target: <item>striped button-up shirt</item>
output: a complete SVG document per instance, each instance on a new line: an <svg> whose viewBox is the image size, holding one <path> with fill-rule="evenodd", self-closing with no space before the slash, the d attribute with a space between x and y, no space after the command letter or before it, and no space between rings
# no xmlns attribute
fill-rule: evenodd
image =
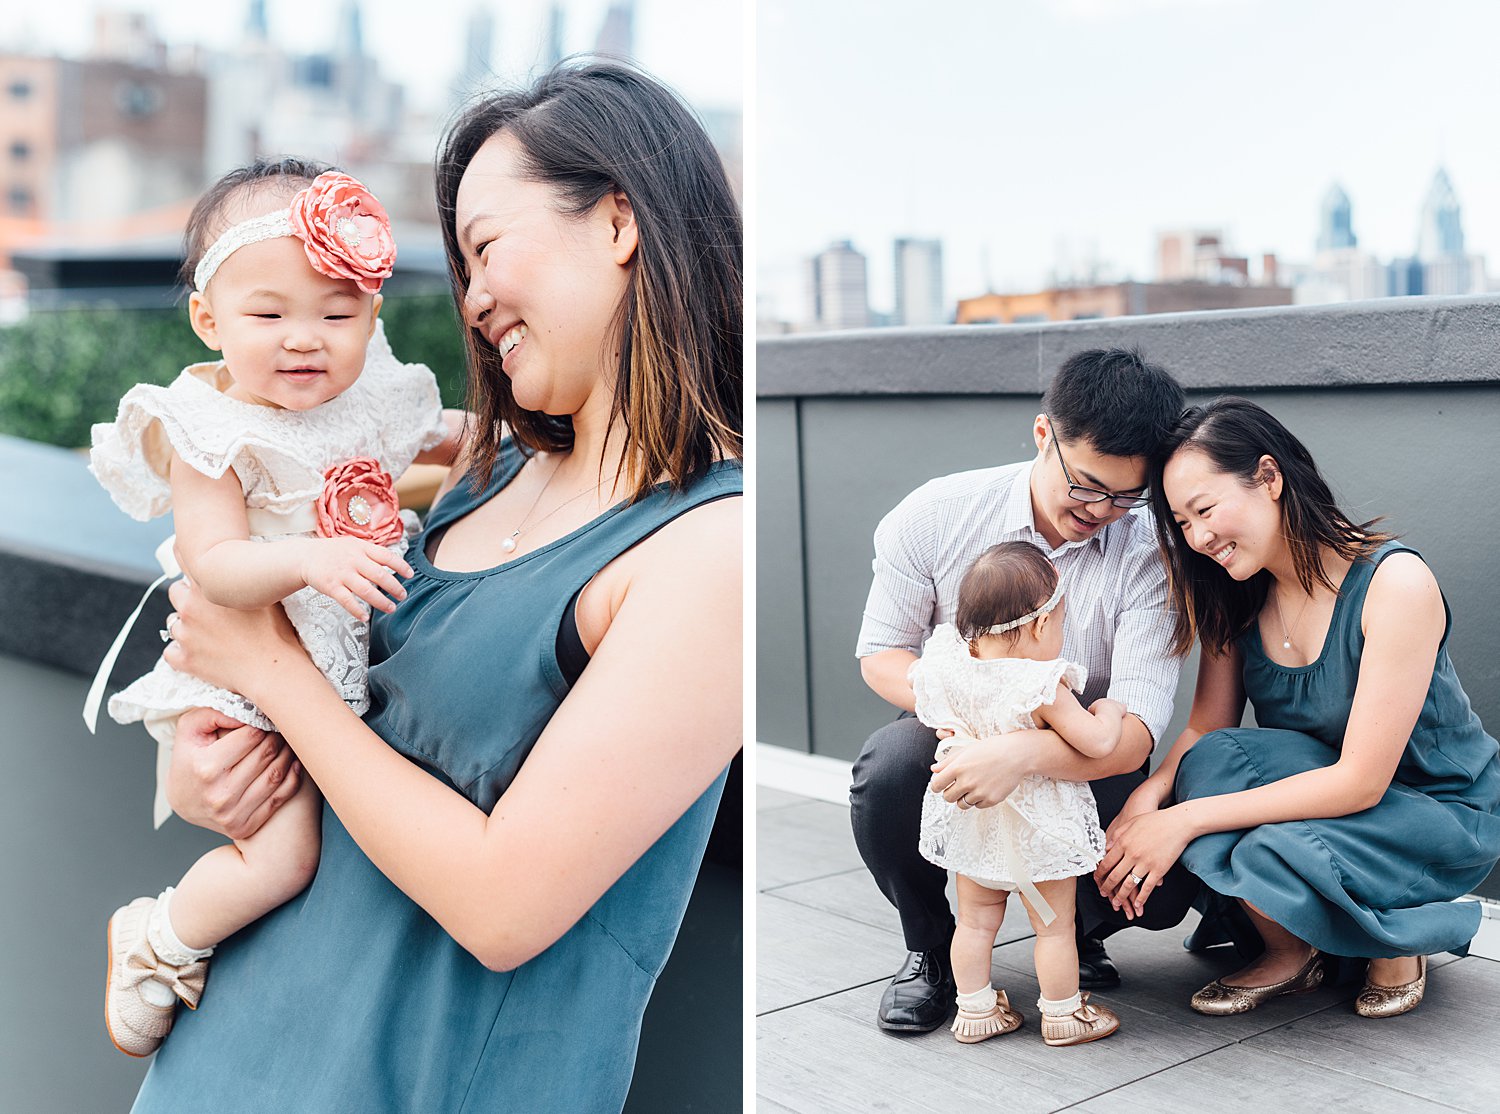
<svg viewBox="0 0 1500 1114"><path fill-rule="evenodd" d="M960 580L974 560L987 548L1002 541L1023 540L1037 544L1058 567L1067 602L1062 657L1086 666L1089 680L1081 699L1085 706L1104 695L1127 706L1159 740L1170 719L1181 661L1169 651L1175 621L1149 509L1133 510L1084 541L1067 542L1055 551L1036 529L1030 493L1031 461L1018 464L939 477L916 489L881 521L875 535L874 577L864 613L856 654L861 657L896 648L917 652L936 625L955 620Z"/></svg>

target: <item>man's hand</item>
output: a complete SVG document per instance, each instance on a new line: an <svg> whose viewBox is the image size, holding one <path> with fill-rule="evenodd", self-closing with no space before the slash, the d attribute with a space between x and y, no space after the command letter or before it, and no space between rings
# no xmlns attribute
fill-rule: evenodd
<svg viewBox="0 0 1500 1114"><path fill-rule="evenodd" d="M1019 732L990 737L950 749L933 766L934 774L929 787L961 808L984 808L998 804L1011 794L1023 778L1031 773L1031 751Z"/></svg>
<svg viewBox="0 0 1500 1114"><path fill-rule="evenodd" d="M279 735L246 726L213 709L199 708L183 713L178 722L167 786L168 800L174 810L188 822L236 839L247 838L260 828L271 814L294 795L301 781L301 766Z"/></svg>

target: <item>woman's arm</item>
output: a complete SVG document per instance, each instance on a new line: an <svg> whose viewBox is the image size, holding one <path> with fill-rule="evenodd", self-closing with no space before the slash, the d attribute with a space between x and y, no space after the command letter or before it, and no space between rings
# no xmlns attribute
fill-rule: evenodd
<svg viewBox="0 0 1500 1114"><path fill-rule="evenodd" d="M1178 767L1184 755L1204 735L1215 730L1238 726L1243 718L1246 699L1243 682L1243 655L1236 644L1224 655L1217 655L1205 649L1201 653L1193 700L1187 725L1174 742L1158 767L1132 795L1151 802L1151 808L1159 808L1171 797Z"/></svg>
<svg viewBox="0 0 1500 1114"><path fill-rule="evenodd" d="M555 942L705 790L740 746L742 626L739 500L727 500L690 511L617 561L592 586L605 593L611 618L586 670L548 725L513 782L489 815L387 746L351 713L308 660L279 611L237 612L215 609L175 584L172 597L182 616L169 658L174 666L235 687L272 716L356 842L384 873L484 964L497 970L516 967Z"/></svg>
<svg viewBox="0 0 1500 1114"><path fill-rule="evenodd" d="M1176 805L1190 811L1196 835L1289 820L1342 816L1374 806L1388 789L1425 701L1447 619L1439 588L1428 567L1415 554L1394 554L1381 563L1370 584L1362 616L1364 643L1354 697L1338 760L1329 766L1288 777L1271 785Z"/></svg>
<svg viewBox="0 0 1500 1114"><path fill-rule="evenodd" d="M1414 555L1396 554L1383 561L1372 579L1362 614L1364 644L1354 698L1337 762L1248 790L1189 800L1153 814L1138 816L1122 826L1108 858L1114 860L1106 876L1103 862L1099 869L1101 893L1116 894L1129 872L1148 879L1135 899L1136 911L1188 842L1201 835L1293 820L1343 816L1374 806L1389 787L1426 697L1447 620L1439 589L1429 569Z"/></svg>
<svg viewBox="0 0 1500 1114"><path fill-rule="evenodd" d="M384 546L354 538L294 538L268 542L250 542L243 490L232 468L215 480L185 463L174 452L170 467L176 556L182 568L212 602L230 608L248 609L268 607L308 584L329 596L357 618L366 619L365 604L389 613L406 594L394 574L412 575L408 565Z"/></svg>
<svg viewBox="0 0 1500 1114"><path fill-rule="evenodd" d="M1084 709L1063 679L1051 703L1033 710L1032 719L1040 726L1050 727L1071 747L1087 757L1102 758L1113 753L1121 741L1123 720L1126 710L1123 705L1107 700L1097 701L1091 709Z"/></svg>

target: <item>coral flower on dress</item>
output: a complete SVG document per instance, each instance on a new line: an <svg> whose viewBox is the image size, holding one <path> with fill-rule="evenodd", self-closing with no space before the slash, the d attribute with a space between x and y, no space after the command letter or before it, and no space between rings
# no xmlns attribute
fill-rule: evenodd
<svg viewBox="0 0 1500 1114"><path fill-rule="evenodd" d="M325 472L323 489L317 501L318 533L324 537L355 537L382 545L390 545L403 538L405 530L392 477L373 458L361 457L333 466Z"/></svg>
<svg viewBox="0 0 1500 1114"><path fill-rule="evenodd" d="M387 212L361 182L346 174L331 171L322 174L291 200L289 218L292 228L303 241L307 257L314 268L331 278L354 280L364 292L378 293L384 279L392 274L396 251Z"/></svg>

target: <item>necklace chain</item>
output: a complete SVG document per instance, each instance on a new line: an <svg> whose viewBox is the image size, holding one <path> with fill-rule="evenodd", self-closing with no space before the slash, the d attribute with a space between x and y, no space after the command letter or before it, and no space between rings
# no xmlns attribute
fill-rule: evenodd
<svg viewBox="0 0 1500 1114"><path fill-rule="evenodd" d="M1312 598L1310 594L1306 597L1302 606L1299 610L1293 627L1288 627L1281 604L1279 587L1274 598L1284 634L1283 649L1292 649L1292 628L1298 625Z"/></svg>
<svg viewBox="0 0 1500 1114"><path fill-rule="evenodd" d="M560 461L542 486L520 523L512 533L501 540L501 549L509 554L518 548L517 540L524 530L539 525L566 507L592 492L597 494L598 482L586 488L559 504L534 522L529 521L562 465Z"/></svg>

